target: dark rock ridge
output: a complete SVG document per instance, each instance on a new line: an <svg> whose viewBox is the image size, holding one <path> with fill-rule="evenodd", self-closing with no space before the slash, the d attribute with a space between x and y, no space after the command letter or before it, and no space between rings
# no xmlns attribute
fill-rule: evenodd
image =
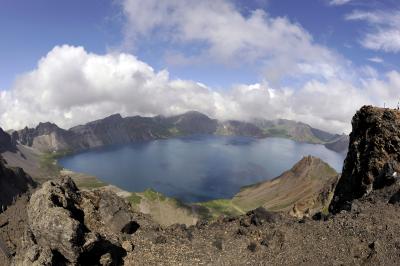
<svg viewBox="0 0 400 266"><path fill-rule="evenodd" d="M13 151L16 149L15 144L15 143L11 137L8 133L4 132L2 128L0 128L0 153L6 151Z"/></svg>
<svg viewBox="0 0 400 266"><path fill-rule="evenodd" d="M166 117L162 116L148 117L135 116L123 118L121 115L117 114L66 130L60 128L56 125L51 123L41 123L35 128L26 128L12 133L12 142L33 147L41 151L75 151L113 144L123 144L143 140L149 140L196 134L237 135L238 136L261 137L275 136L289 138L298 141L303 141L313 143L325 143L337 139L338 135L315 129L305 124L287 120L279 120L273 121L263 120L259 120L252 122L246 122L233 120L227 121L218 121L196 111L191 111L181 115Z"/></svg>
<svg viewBox="0 0 400 266"><path fill-rule="evenodd" d="M31 128L25 127L24 129L12 132L12 138L14 142L19 143L23 145L33 147L41 151L55 151L76 150L81 149L85 147L81 141L79 136L75 134L71 131L65 130L52 123L47 122L45 123L41 123L35 128Z"/></svg>
<svg viewBox="0 0 400 266"><path fill-rule="evenodd" d="M350 141L349 150L344 165L341 177L336 188L333 201L330 206L330 210L335 213L343 209L347 209L351 208L351 201L364 195L369 193L374 189L378 189L391 184L395 182L399 175L400 171L400 111L386 108L378 108L370 106L363 106L355 115L352 120L352 132L350 135Z"/></svg>
<svg viewBox="0 0 400 266"><path fill-rule="evenodd" d="M79 191L71 178L63 178L46 182L32 195L26 208L28 219L24 234L19 244L12 262L16 265L122 265L124 256L133 249L133 245L129 240L129 236L134 233L139 227L128 203L113 193L99 190L93 191Z"/></svg>
<svg viewBox="0 0 400 266"><path fill-rule="evenodd" d="M26 192L35 186L35 182L27 175L25 173L21 168L10 168L6 166L6 162L0 154L0 213L8 206L13 203L16 197Z"/></svg>

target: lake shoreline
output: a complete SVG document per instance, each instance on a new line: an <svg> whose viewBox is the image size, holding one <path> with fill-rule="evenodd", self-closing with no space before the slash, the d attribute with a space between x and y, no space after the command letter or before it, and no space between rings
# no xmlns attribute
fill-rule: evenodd
<svg viewBox="0 0 400 266"><path fill-rule="evenodd" d="M321 144L312 144L297 142L282 138L270 138L262 139L238 137L228 137L196 135L196 136L135 143L124 145L116 145L68 155L57 159L57 163L66 169L79 173L85 173L89 176L95 176L104 183L112 184L126 191L142 191L151 188L171 197L177 198L184 202L203 202L223 198L229 198L238 192L243 187L264 181L277 176L288 169L304 156L313 155L321 158L334 166L336 170L340 169L345 155L328 150ZM207 174L212 176L203 179L205 183L198 183L199 179L195 179L197 187L193 190L186 174ZM173 183L169 183L168 178L176 178L178 183L176 188ZM197 195L196 189L204 190L205 196ZM188 197L175 196L183 193L190 193ZM94 164L95 171L91 172L90 164ZM224 192L220 192L219 187L224 187ZM211 184L214 190L208 189ZM332 160L337 164L331 164ZM168 168L173 170L168 172ZM149 182L148 177L152 178Z"/></svg>

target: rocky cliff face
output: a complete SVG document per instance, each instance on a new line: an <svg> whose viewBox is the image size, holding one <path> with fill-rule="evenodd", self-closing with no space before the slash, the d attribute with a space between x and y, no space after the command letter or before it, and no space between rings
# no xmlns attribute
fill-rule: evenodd
<svg viewBox="0 0 400 266"><path fill-rule="evenodd" d="M11 168L7 167L6 162L0 155L0 213L8 206L10 205L17 196L22 194L26 192L35 186L35 184L31 178L27 175L25 173L21 168Z"/></svg>
<svg viewBox="0 0 400 266"><path fill-rule="evenodd" d="M79 137L72 132L60 128L56 125L52 123L47 122L45 123L41 123L35 128L25 128L21 130L13 132L12 137L14 141L24 145L32 147L40 151L50 151L73 150L78 149L84 147L80 144Z"/></svg>
<svg viewBox="0 0 400 266"><path fill-rule="evenodd" d="M0 153L5 151L14 150L15 150L15 144L10 135L2 130L2 128L0 128Z"/></svg>
<svg viewBox="0 0 400 266"><path fill-rule="evenodd" d="M377 189L394 183L398 177L400 172L400 111L386 108L378 108L370 106L364 106L354 116L352 122L353 131L350 135L350 141L349 150L344 165L342 175L336 188L334 198L330 208L332 212L337 212L343 209L347 209L351 208L351 201L369 193L374 189Z"/></svg>

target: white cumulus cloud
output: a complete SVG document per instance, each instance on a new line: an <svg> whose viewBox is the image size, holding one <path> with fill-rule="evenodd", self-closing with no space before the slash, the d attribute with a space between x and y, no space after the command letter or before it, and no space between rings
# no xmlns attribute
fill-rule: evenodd
<svg viewBox="0 0 400 266"><path fill-rule="evenodd" d="M317 127L335 132L349 131L351 117L358 108L364 104L395 106L400 96L400 73L392 71L382 80L373 75L361 80L361 84L356 86L347 81L331 78L325 81L319 80L309 80L303 87L295 89L288 87L273 87L266 82L238 85L224 91L216 91L199 82L187 80L171 79L167 70L156 71L146 63L139 60L133 55L122 53L114 53L101 55L88 52L82 47L64 45L57 46L39 61L36 68L18 78L10 90L0 92L0 126L7 129L18 129L27 125L32 126L44 121L52 121L65 128L104 117L117 112L125 116L132 115L170 115L192 110L196 110L218 119L237 119L246 120L258 117L267 119L286 118L302 121Z"/></svg>
<svg viewBox="0 0 400 266"><path fill-rule="evenodd" d="M367 22L371 27L364 35L361 40L361 45L368 49L377 50L396 53L400 52L400 10L388 11L375 11L369 12L356 10L346 16L346 20L358 20Z"/></svg>
<svg viewBox="0 0 400 266"><path fill-rule="evenodd" d="M353 0L332 0L328 3L331 5L335 6L344 5L352 1Z"/></svg>
<svg viewBox="0 0 400 266"><path fill-rule="evenodd" d="M283 77L309 74L325 78L342 75L346 72L342 67L344 61L338 54L324 46L315 43L312 37L301 25L292 22L286 17L273 17L265 11L260 9L252 10L248 16L243 15L231 1L223 0L173 0L169 1L149 0L121 0L122 6L126 18L125 33L125 42L129 45L137 45L139 40L156 39L164 43L172 44L176 47L196 47L194 55L192 48L189 55L184 48L180 48L175 51L167 51L165 55L168 63L172 61L185 64L192 62L197 64L202 60L209 62L215 62L232 66L239 66L245 64L257 64L264 72L264 76L270 81L278 81ZM327 65L336 66L327 69Z"/></svg>

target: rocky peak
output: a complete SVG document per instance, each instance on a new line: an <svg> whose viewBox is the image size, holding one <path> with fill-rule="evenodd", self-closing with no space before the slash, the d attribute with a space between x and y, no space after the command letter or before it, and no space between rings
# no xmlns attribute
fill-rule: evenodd
<svg viewBox="0 0 400 266"><path fill-rule="evenodd" d="M378 189L393 183L399 175L400 171L400 111L386 108L380 108L369 106L363 106L355 115L352 120L352 132L350 135L350 141L348 153L345 161L341 177L335 191L334 198L329 209L335 213L343 209L350 209L352 199L359 198L369 193L374 189Z"/></svg>
<svg viewBox="0 0 400 266"><path fill-rule="evenodd" d="M86 125L90 125L107 124L112 124L117 122L121 122L123 120L122 116L118 113L119 114L114 114L109 116L102 119L97 120L89 123Z"/></svg>
<svg viewBox="0 0 400 266"><path fill-rule="evenodd" d="M190 111L180 115L174 116L166 119L166 123L170 123L176 127L180 132L184 132L186 134L213 134L217 128L217 121L210 118L206 115L196 111Z"/></svg>
<svg viewBox="0 0 400 266"><path fill-rule="evenodd" d="M316 157L310 155L304 157L298 162L294 165L290 171L294 173L297 176L306 169L308 170L306 171L310 171L317 167L321 165L329 167L329 165L324 162L320 159Z"/></svg>
<svg viewBox="0 0 400 266"><path fill-rule="evenodd" d="M46 122L42 123L43 122L39 123L35 130L37 133L37 135L47 135L55 131L62 130L55 124L50 122Z"/></svg>

